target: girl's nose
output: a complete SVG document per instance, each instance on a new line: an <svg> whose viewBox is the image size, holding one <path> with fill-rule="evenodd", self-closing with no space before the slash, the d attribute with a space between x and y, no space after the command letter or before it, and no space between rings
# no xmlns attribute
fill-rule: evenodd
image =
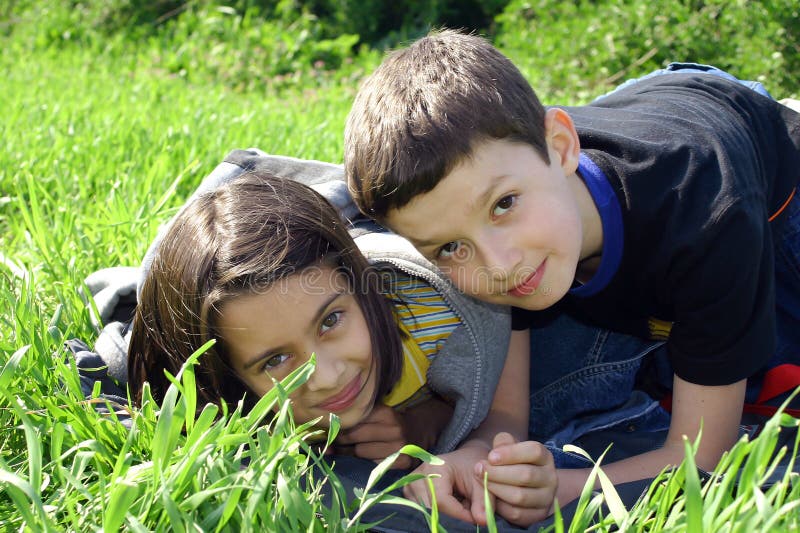
<svg viewBox="0 0 800 533"><path fill-rule="evenodd" d="M323 354L317 352L316 361L316 366L314 371L306 383L306 387L312 391L320 391L337 389L340 385L341 377L343 374L343 367L338 358Z"/></svg>

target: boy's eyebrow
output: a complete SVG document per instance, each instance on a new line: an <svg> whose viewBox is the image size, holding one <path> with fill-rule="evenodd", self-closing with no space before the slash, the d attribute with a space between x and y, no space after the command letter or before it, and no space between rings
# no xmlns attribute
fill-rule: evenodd
<svg viewBox="0 0 800 533"><path fill-rule="evenodd" d="M433 240L418 240L411 237L406 238L415 248L419 248L431 246L437 243Z"/></svg>
<svg viewBox="0 0 800 533"><path fill-rule="evenodd" d="M468 203L468 209L472 211L485 205L491 200L495 193L496 189L498 189L509 176L505 174L501 174L490 178L488 185L476 198Z"/></svg>
<svg viewBox="0 0 800 533"><path fill-rule="evenodd" d="M488 203L494 195L496 190L510 177L506 174L502 174L490 178L488 186L475 198L468 201L467 208L469 212L475 211ZM442 239L426 239L420 240L412 238L407 239L417 248L422 248L432 246L439 243Z"/></svg>
<svg viewBox="0 0 800 533"><path fill-rule="evenodd" d="M317 310L311 322L312 325L317 324L322 318L326 311L334 301L344 294L342 290L338 290L322 303L321 305ZM272 356L280 351L280 347L268 349L259 354L243 365L243 370L248 370L261 361Z"/></svg>

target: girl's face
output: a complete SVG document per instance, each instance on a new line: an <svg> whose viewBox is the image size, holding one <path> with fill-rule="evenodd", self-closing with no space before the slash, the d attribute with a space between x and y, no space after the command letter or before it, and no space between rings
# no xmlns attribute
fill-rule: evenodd
<svg viewBox="0 0 800 533"><path fill-rule="evenodd" d="M312 353L316 354L316 369L307 382L290 395L295 421L302 423L321 416L320 426L328 427L330 412L339 416L343 428L351 427L365 418L374 406L377 384L377 370L373 362L370 334L366 321L345 275L328 267L310 267L299 273L280 280L264 291L241 295L226 302L222 307L219 322L220 333L227 349L231 366L244 382L257 394L263 395L273 387L272 378L279 381L308 360Z"/></svg>

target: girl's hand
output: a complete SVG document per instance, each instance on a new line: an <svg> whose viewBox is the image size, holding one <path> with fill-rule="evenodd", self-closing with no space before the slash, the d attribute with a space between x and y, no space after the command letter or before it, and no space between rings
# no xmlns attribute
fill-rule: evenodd
<svg viewBox="0 0 800 533"><path fill-rule="evenodd" d="M483 479L473 474L476 463L486 459L487 450L485 447L466 446L438 457L444 461L443 465L422 464L413 473L434 475L438 476L430 478L434 488L438 511L463 521L481 525L487 525L483 485ZM420 503L431 508L431 496L427 481L422 478L403 487L403 491L406 498ZM494 506L494 497L490 492L490 501Z"/></svg>
<svg viewBox="0 0 800 533"><path fill-rule="evenodd" d="M334 444L334 453L351 455L379 462L409 443L405 436L401 417L392 408L378 403L366 418L357 425L340 432ZM392 468L402 468L407 469L413 467L413 458L401 454L394 463Z"/></svg>
<svg viewBox="0 0 800 533"><path fill-rule="evenodd" d="M540 443L533 441L517 442L510 434L502 432L496 435L493 442L493 447L486 460L481 461L475 465L475 473L482 485L484 471L488 477L488 489L496 498L495 509L497 514L513 524L526 527L547 517L551 511L558 482L552 454Z"/></svg>
<svg viewBox="0 0 800 533"><path fill-rule="evenodd" d="M377 404L372 411L361 423L346 430L342 430L336 440L333 452L344 455L353 455L379 462L405 445L411 443L428 450L434 446L440 433L452 416L453 407L437 396L432 397L409 408L402 413L382 404ZM393 468L409 469L418 465L418 460L402 454L393 464Z"/></svg>

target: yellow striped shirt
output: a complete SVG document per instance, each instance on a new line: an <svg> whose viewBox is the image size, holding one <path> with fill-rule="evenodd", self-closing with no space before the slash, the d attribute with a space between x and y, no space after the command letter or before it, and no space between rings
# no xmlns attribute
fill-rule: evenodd
<svg viewBox="0 0 800 533"><path fill-rule="evenodd" d="M384 404L394 407L403 407L412 405L427 396L427 371L431 361L452 332L460 325L460 321L438 292L425 281L396 272L386 295L395 304L395 313L403 342L404 362L400 379L390 393L382 399Z"/></svg>

